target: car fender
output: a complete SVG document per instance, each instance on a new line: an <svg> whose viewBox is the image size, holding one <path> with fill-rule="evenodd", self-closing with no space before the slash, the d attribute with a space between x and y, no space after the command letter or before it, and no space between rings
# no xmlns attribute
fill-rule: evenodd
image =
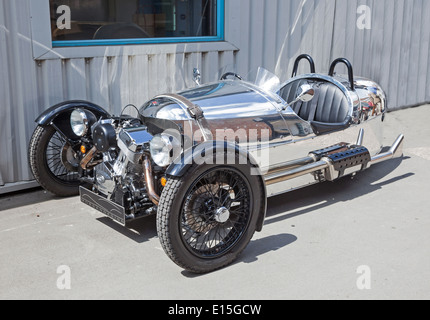
<svg viewBox="0 0 430 320"><path fill-rule="evenodd" d="M36 119L36 123L41 126L53 126L65 137L71 139L75 139L77 138L71 130L70 123L70 115L73 110L78 109L82 109L86 111L91 112L97 119L104 118L110 118L111 116L106 110L99 106L93 103L87 101L77 100L70 101L66 101L55 105L50 108L44 112Z"/></svg>
<svg viewBox="0 0 430 320"><path fill-rule="evenodd" d="M225 141L208 141L192 147L183 152L166 170L166 174L171 177L182 178L194 163L203 164L205 159L209 156L213 154L214 164L222 164L226 163L230 166L249 164L250 166L250 174L259 176L261 190L263 190L261 205L259 212L259 216L256 230L260 233L262 230L267 210L267 192L264 177L257 162L248 151L235 144L229 143ZM239 163L229 164L228 152L235 155L239 155Z"/></svg>
<svg viewBox="0 0 430 320"><path fill-rule="evenodd" d="M68 101L57 104L53 106L40 115L36 120L36 123L43 126L50 125L57 118L61 115L66 113L70 113L71 110L79 109L83 109L91 112L98 118L102 117L107 118L112 117L106 110L99 106L93 103L87 101L77 100L71 100L73 101Z"/></svg>

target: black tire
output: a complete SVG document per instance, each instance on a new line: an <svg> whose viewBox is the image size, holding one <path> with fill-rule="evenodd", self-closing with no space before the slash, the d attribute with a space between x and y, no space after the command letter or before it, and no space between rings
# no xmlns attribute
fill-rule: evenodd
<svg viewBox="0 0 430 320"><path fill-rule="evenodd" d="M224 267L235 261L249 243L255 232L258 219L262 206L263 187L258 176L250 175L250 167L246 165L225 166L209 165L194 166L181 178L169 178L161 196L157 216L157 231L162 247L171 260L184 269L194 273L208 273ZM225 210L229 211L227 222L227 212L222 219L221 215ZM205 189L205 185L210 187Z"/></svg>
<svg viewBox="0 0 430 320"><path fill-rule="evenodd" d="M67 197L79 195L79 188L80 182L77 170L77 163L68 163L67 168L64 164L64 158L68 156L66 152L72 152L70 145L67 144L65 139L51 126L44 127L38 126L32 136L29 147L29 161L30 167L35 178L44 189L60 197Z"/></svg>

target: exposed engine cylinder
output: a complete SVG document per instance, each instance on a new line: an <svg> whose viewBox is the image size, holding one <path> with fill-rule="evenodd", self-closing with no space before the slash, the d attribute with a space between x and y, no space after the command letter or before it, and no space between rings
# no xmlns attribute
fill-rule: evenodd
<svg viewBox="0 0 430 320"><path fill-rule="evenodd" d="M146 131L146 127L137 127L139 128L121 129L117 135L118 139L115 143L120 150L114 150L110 148L103 153L103 162L94 168L95 186L99 192L112 201L125 208L128 213L133 215L141 210L153 206L147 194L147 187L145 181L145 171L143 163L143 155L146 149L147 145L153 137ZM98 130L101 145L108 142L112 145L111 139L105 135L110 134L109 124L100 124Z"/></svg>

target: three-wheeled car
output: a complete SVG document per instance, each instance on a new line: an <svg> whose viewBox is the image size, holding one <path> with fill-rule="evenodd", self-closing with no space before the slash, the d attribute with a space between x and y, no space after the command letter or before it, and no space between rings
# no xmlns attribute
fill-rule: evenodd
<svg viewBox="0 0 430 320"><path fill-rule="evenodd" d="M59 196L73 196L80 193L81 201L125 226L135 220L156 214L158 236L165 251L172 260L183 268L196 273L205 273L224 267L233 262L249 243L255 231L261 231L264 223L268 198L317 183L336 180L344 176L353 175L375 164L400 156L404 137L400 135L388 151L382 152L382 128L387 109L385 94L379 85L370 80L355 77L350 62L344 58L333 61L328 75L315 73L315 66L310 55L300 55L296 61L292 78L284 83L265 70L260 68L257 83L246 82L237 74L225 73L218 82L203 85L175 94L162 94L143 104L137 117L111 115L102 107L86 101L69 101L53 106L37 119L38 125L31 140L29 151L30 165L35 177L42 187ZM311 73L297 76L298 65L303 58L310 63ZM348 69L348 76L334 75L337 63L345 64ZM199 72L195 70L197 81Z"/></svg>

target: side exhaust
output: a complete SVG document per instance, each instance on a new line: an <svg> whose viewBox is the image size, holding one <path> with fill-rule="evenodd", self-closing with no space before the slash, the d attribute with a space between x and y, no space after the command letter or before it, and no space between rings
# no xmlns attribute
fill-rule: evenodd
<svg viewBox="0 0 430 320"><path fill-rule="evenodd" d="M401 157L403 154L404 135L402 133L397 139L390 149L387 152L379 154L373 157L372 158L369 164L370 165L372 165L392 159Z"/></svg>
<svg viewBox="0 0 430 320"><path fill-rule="evenodd" d="M149 198L156 206L158 206L160 198L158 194L155 192L153 176L152 171L152 167L149 159L148 156L145 156L144 164L145 176L145 181Z"/></svg>
<svg viewBox="0 0 430 320"><path fill-rule="evenodd" d="M369 152L365 147L359 146L351 146L346 150L338 151L339 146L330 147L325 150L333 149L333 152L327 152L323 154L319 151L310 153L309 157L301 159L300 160L307 164L297 167L292 167L292 162L288 162L273 169L265 177L266 185L271 185L293 179L309 174L313 174L317 177L317 172L322 172L325 180L333 181L346 175L365 170L370 166L379 163L396 158L401 157L403 153L403 149L404 135L400 135L390 149L386 152L371 157ZM363 138L363 133L361 130L358 141L361 145ZM308 163L310 159L314 159L314 163Z"/></svg>
<svg viewBox="0 0 430 320"><path fill-rule="evenodd" d="M321 160L314 163L302 166L297 168L284 171L280 171L275 173L270 174L265 177L266 185L270 185L293 179L295 178L321 170L325 170L329 167L329 163L324 160Z"/></svg>

